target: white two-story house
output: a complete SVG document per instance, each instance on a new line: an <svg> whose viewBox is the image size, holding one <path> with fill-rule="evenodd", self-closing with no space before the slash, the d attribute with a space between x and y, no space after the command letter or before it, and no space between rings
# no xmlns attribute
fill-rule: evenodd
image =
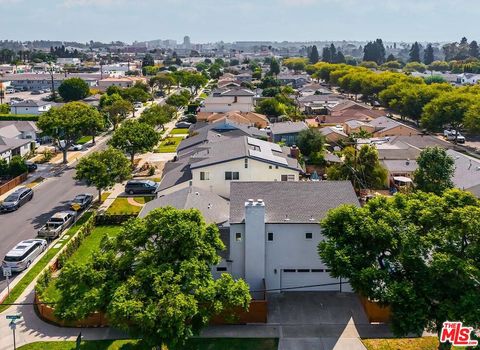
<svg viewBox="0 0 480 350"><path fill-rule="evenodd" d="M296 157L298 153L296 148L292 150L287 147L281 147L276 144L246 136L228 137L218 134L219 141L213 140L205 144L200 144L179 155L176 161L166 165L163 178L160 187L159 195L164 195L185 187L192 186L215 193L228 199L230 192L230 184L239 181L298 181L303 169Z"/></svg>
<svg viewBox="0 0 480 350"><path fill-rule="evenodd" d="M229 88L225 89L217 89L212 95L205 99L204 105L201 109L201 112L206 112L223 113L232 111L249 112L253 111L254 107L254 101L255 93L245 88Z"/></svg>
<svg viewBox="0 0 480 350"><path fill-rule="evenodd" d="M345 181L327 181L313 182L301 181L299 182L236 182L231 184L230 197L230 235L227 256L218 266L212 268L212 272L216 278L222 273L227 272L238 278L244 278L253 292L265 289L276 291L339 291L348 292L352 289L347 281L331 277L329 268L322 262L317 251L318 244L324 239L319 222L327 215L328 210L344 204L360 206L351 182Z"/></svg>

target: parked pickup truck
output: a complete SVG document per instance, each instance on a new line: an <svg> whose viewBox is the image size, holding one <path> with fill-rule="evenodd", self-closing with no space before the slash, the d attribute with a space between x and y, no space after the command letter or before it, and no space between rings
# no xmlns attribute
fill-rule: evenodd
<svg viewBox="0 0 480 350"><path fill-rule="evenodd" d="M63 212L59 212L54 214L47 222L38 232L38 237L43 237L49 239L54 239L60 236L63 231L74 223L76 218L76 213L72 211L65 211Z"/></svg>

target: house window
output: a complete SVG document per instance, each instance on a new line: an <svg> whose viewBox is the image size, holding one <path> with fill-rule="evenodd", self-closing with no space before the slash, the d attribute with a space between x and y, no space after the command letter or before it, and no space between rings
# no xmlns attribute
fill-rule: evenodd
<svg viewBox="0 0 480 350"><path fill-rule="evenodd" d="M272 169L272 165L269 165L269 169Z"/></svg>
<svg viewBox="0 0 480 350"><path fill-rule="evenodd" d="M281 175L281 181L295 181L295 175Z"/></svg>
<svg viewBox="0 0 480 350"><path fill-rule="evenodd" d="M217 267L216 270L218 272L225 272L227 271L227 267Z"/></svg>
<svg viewBox="0 0 480 350"><path fill-rule="evenodd" d="M273 232L268 232L267 235L267 240L269 241L273 241Z"/></svg>
<svg viewBox="0 0 480 350"><path fill-rule="evenodd" d="M276 164L275 169L279 169L278 164L277 166Z"/></svg>
<svg viewBox="0 0 480 350"><path fill-rule="evenodd" d="M235 239L237 242L241 242L242 240L242 234L241 232L237 232L236 234L235 232Z"/></svg>
<svg viewBox="0 0 480 350"><path fill-rule="evenodd" d="M305 232L305 237L308 241L309 240L313 238L313 234L311 232L307 232L306 234Z"/></svg>
<svg viewBox="0 0 480 350"><path fill-rule="evenodd" d="M225 180L239 180L239 172L233 172L229 171L231 172L225 172Z"/></svg>
<svg viewBox="0 0 480 350"><path fill-rule="evenodd" d="M209 180L209 172L200 172L200 180Z"/></svg>
<svg viewBox="0 0 480 350"><path fill-rule="evenodd" d="M245 164L245 168L248 168L248 158L245 158L244 162Z"/></svg>

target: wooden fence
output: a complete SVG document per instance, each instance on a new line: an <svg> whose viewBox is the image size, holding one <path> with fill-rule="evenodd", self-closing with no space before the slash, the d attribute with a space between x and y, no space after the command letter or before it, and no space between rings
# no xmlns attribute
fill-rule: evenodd
<svg viewBox="0 0 480 350"><path fill-rule="evenodd" d="M391 311L389 307L385 307L381 306L377 303L370 300L360 295L360 300L363 307L370 323L374 322L385 323L389 323L391 315Z"/></svg>
<svg viewBox="0 0 480 350"><path fill-rule="evenodd" d="M27 178L27 173L24 173L12 179L4 184L0 186L0 195L2 195L6 193L17 186L24 182Z"/></svg>

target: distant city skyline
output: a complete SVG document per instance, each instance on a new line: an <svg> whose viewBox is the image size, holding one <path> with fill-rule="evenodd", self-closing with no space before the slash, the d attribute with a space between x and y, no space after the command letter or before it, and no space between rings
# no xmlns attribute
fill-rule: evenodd
<svg viewBox="0 0 480 350"><path fill-rule="evenodd" d="M366 41L378 38L391 42L432 42L459 41L463 35L470 40L480 40L480 28L478 24L480 5L474 7L469 0L286 0L198 0L194 1L182 0L138 0L133 3L126 0L44 0L40 2L32 0L0 0L0 12L2 16L1 40L56 40L86 42L91 40L104 42L117 41L129 42L162 39L172 39L181 43L185 35L190 36L192 43L251 41L337 41L341 40Z"/></svg>

